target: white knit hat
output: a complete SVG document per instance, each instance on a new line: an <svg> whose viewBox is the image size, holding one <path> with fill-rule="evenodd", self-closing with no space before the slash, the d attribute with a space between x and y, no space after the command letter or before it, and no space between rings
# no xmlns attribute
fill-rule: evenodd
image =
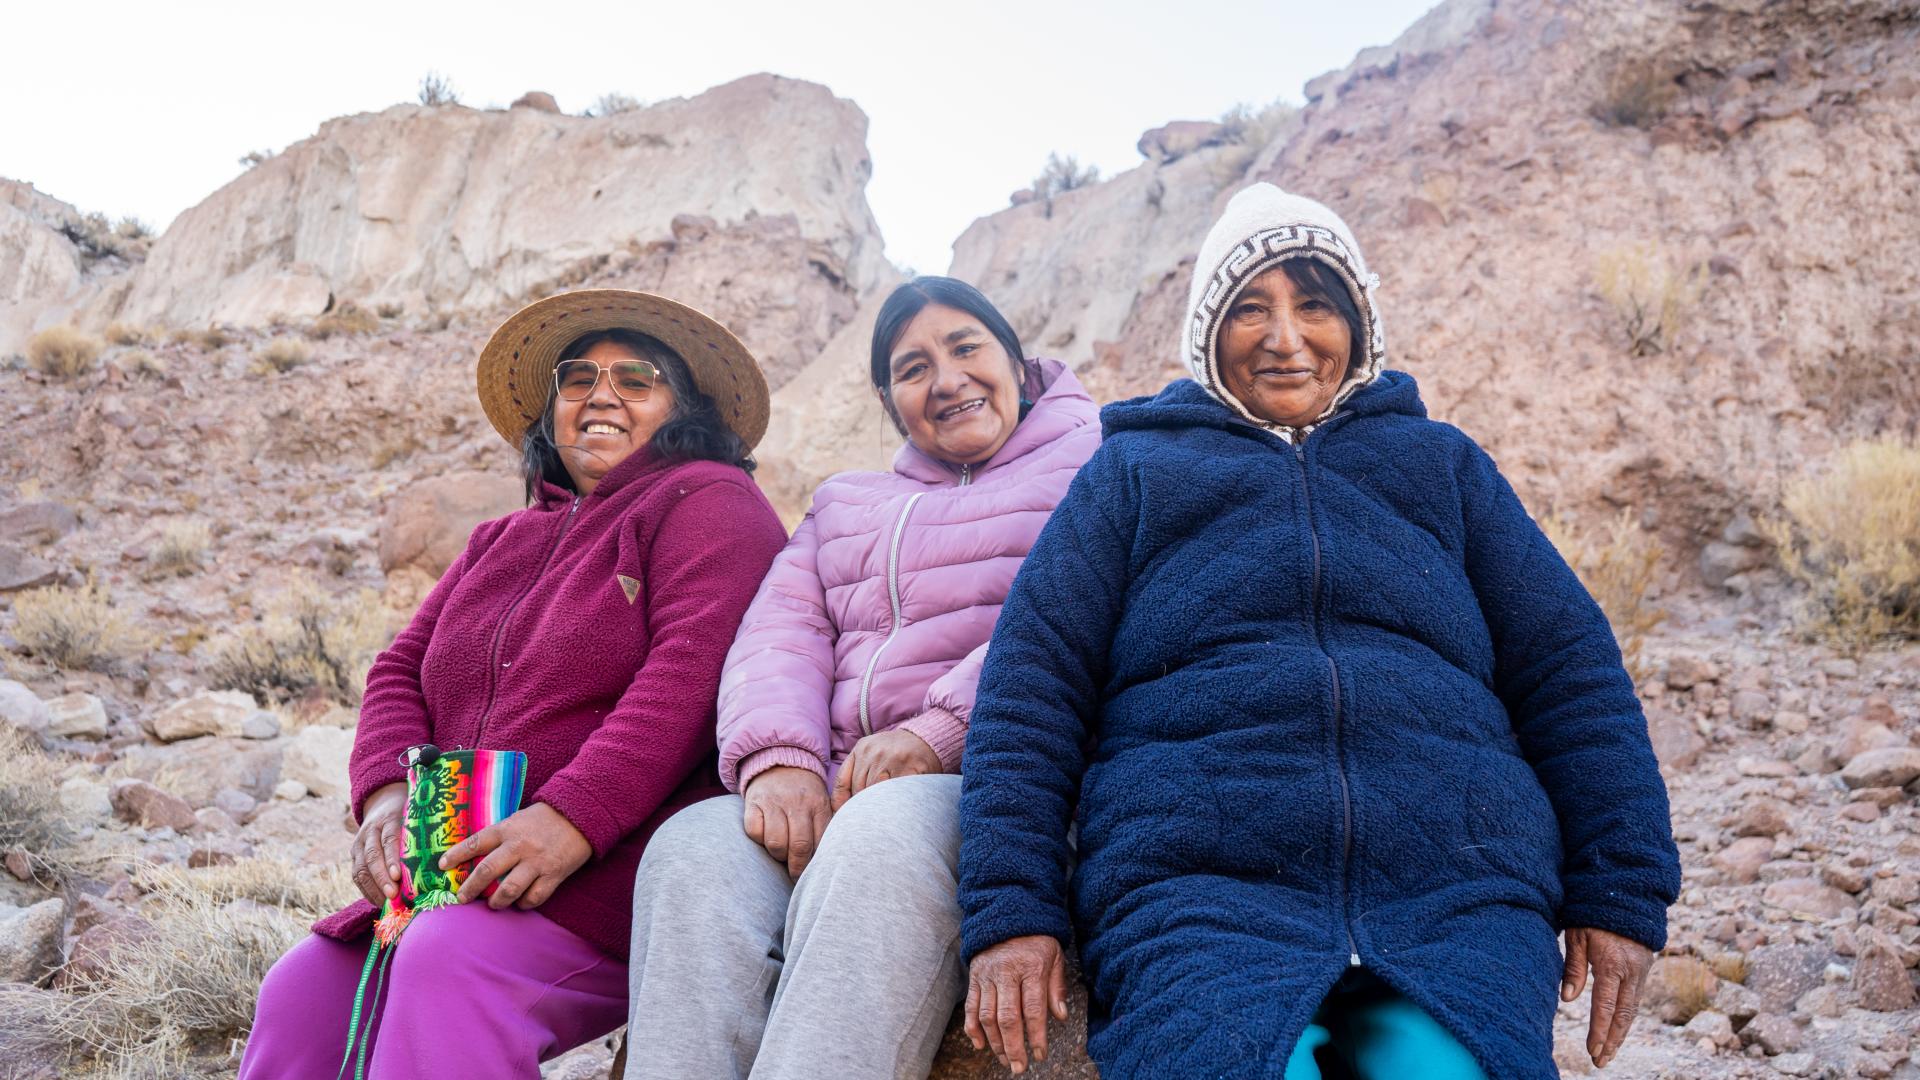
<svg viewBox="0 0 1920 1080"><path fill-rule="evenodd" d="M1327 206L1264 182L1251 185L1235 194L1204 240L1196 261L1190 291L1184 359L1195 381L1248 420L1290 439L1295 430L1257 418L1227 390L1218 373L1217 335L1225 315L1250 280L1288 259L1312 258L1331 268L1346 286L1360 314L1362 339L1354 344L1347 374L1333 401L1317 421L1330 417L1353 392L1377 378L1385 363L1384 332L1374 299L1379 278L1367 271L1361 252L1345 222ZM1310 425L1297 429L1302 435L1313 430Z"/></svg>

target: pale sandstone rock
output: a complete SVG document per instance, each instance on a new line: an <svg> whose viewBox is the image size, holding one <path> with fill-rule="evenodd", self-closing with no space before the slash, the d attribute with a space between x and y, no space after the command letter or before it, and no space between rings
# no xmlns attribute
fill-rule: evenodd
<svg viewBox="0 0 1920 1080"><path fill-rule="evenodd" d="M37 984L49 976L62 962L62 933L66 904L59 897L42 901L26 908L0 907L0 984L11 983Z"/></svg>
<svg viewBox="0 0 1920 1080"><path fill-rule="evenodd" d="M24 684L11 680L0 679L0 721L38 741L44 736L52 722L52 715L46 703Z"/></svg>
<svg viewBox="0 0 1920 1080"><path fill-rule="evenodd" d="M75 692L47 702L51 721L47 730L49 735L67 738L94 739L104 738L108 732L109 723L103 702L93 694Z"/></svg>
<svg viewBox="0 0 1920 1080"><path fill-rule="evenodd" d="M169 742L209 735L269 739L279 734L279 721L271 712L261 709L251 695L242 691L223 690L203 692L168 706L150 717L144 726L158 740Z"/></svg>
<svg viewBox="0 0 1920 1080"><path fill-rule="evenodd" d="M537 90L527 92L519 97L511 104L510 108L526 108L553 114L560 114L561 110L556 100L552 94Z"/></svg>
<svg viewBox="0 0 1920 1080"><path fill-rule="evenodd" d="M1220 145L1228 141L1228 134L1224 125L1218 122L1185 120L1172 122L1149 130L1142 135L1137 143L1138 152L1149 161L1161 163L1171 162L1205 148Z"/></svg>
<svg viewBox="0 0 1920 1080"><path fill-rule="evenodd" d="M137 777L166 779L175 793L195 807L211 805L221 789L237 789L261 801L269 797L279 779L287 739L261 740L207 736L166 744L141 743L121 749L121 762Z"/></svg>
<svg viewBox="0 0 1920 1080"><path fill-rule="evenodd" d="M78 526L78 517L73 509L59 502L42 500L20 503L0 511L0 539L23 544L49 544L72 532Z"/></svg>
<svg viewBox="0 0 1920 1080"><path fill-rule="evenodd" d="M345 797L349 789L348 765L353 745L354 731L330 727L306 727L293 734L285 754L282 771L285 779L297 782L308 792L325 797Z"/></svg>
<svg viewBox="0 0 1920 1080"><path fill-rule="evenodd" d="M1855 902L1846 893L1811 878L1797 877L1778 881L1767 887L1762 896L1763 902L1783 908L1793 913L1813 916L1821 919L1832 918L1855 910Z"/></svg>
<svg viewBox="0 0 1920 1080"><path fill-rule="evenodd" d="M194 828L197 822L193 809L186 801L144 780L133 778L123 778L114 782L109 789L109 798L115 814L120 819L145 828L170 828L178 832L185 832Z"/></svg>
<svg viewBox="0 0 1920 1080"><path fill-rule="evenodd" d="M62 808L76 818L85 821L101 820L113 815L113 807L107 784L86 777L72 776L62 781L59 788L59 798Z"/></svg>
<svg viewBox="0 0 1920 1080"><path fill-rule="evenodd" d="M419 480L393 498L383 518L379 546L381 568L389 572L407 567L417 567L439 578L465 548L470 533L477 524L512 512L525 506L522 483L510 475L481 472L461 472Z"/></svg>
<svg viewBox="0 0 1920 1080"><path fill-rule="evenodd" d="M10 544L0 543L0 593L42 587L54 583L60 578L58 568L44 558Z"/></svg>
<svg viewBox="0 0 1920 1080"><path fill-rule="evenodd" d="M1898 787L1907 785L1920 775L1920 748L1906 746L1867 750L1854 757L1841 770L1840 777L1849 788Z"/></svg>

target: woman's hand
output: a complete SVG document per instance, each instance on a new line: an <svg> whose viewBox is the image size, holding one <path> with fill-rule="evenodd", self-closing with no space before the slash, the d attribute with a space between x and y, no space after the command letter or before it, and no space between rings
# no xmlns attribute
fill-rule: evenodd
<svg viewBox="0 0 1920 1080"><path fill-rule="evenodd" d="M1589 966L1594 978L1589 1031L1586 1047L1595 1065L1602 1068L1612 1060L1633 1023L1652 958L1651 950L1631 939L1595 928L1572 928L1565 931L1566 952L1561 992L1563 1001L1575 1001L1585 985Z"/></svg>
<svg viewBox="0 0 1920 1080"><path fill-rule="evenodd" d="M487 901L490 908L498 911L514 904L522 910L533 910L543 904L564 880L583 865L593 855L590 843L565 817L546 803L536 803L466 838L444 853L438 863L443 870L484 855L460 887L457 899L463 904L481 897L488 884L498 879L501 884Z"/></svg>
<svg viewBox="0 0 1920 1080"><path fill-rule="evenodd" d="M791 876L797 879L815 853L831 818L825 783L812 769L790 766L774 766L756 775L743 793L745 805L744 828L749 838L763 846L774 859L786 863Z"/></svg>
<svg viewBox="0 0 1920 1080"><path fill-rule="evenodd" d="M363 895L377 910L388 900L398 895L401 872L399 846L407 795L407 784L402 781L389 784L373 791L364 802L362 820L350 847L352 879Z"/></svg>
<svg viewBox="0 0 1920 1080"><path fill-rule="evenodd" d="M928 743L910 731L896 727L860 738L842 764L836 780L833 796L833 807L836 811L854 795L872 785L894 777L943 773L944 769L938 756Z"/></svg>
<svg viewBox="0 0 1920 1080"><path fill-rule="evenodd" d="M1047 1013L1064 1022L1067 1017L1066 962L1059 942L1047 934L1016 937L978 953L970 964L968 992L963 1009L964 1029L976 1050L990 1045L996 1057L1016 1075L1025 1072L1031 1044L1033 1061L1047 1060Z"/></svg>

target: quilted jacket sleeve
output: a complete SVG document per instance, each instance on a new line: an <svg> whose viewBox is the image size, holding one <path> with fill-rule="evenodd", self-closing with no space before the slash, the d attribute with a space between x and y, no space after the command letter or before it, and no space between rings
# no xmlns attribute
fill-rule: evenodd
<svg viewBox="0 0 1920 1080"><path fill-rule="evenodd" d="M1121 462L1110 442L1082 469L1040 535L1014 581L983 665L966 741L961 806L960 894L964 959L1013 937L1045 933L1066 942L1072 933L1066 897L1070 854L1067 833L1086 763L1084 746L1099 721L1109 648L1130 579L1131 527L1121 527L1136 514Z"/></svg>
<svg viewBox="0 0 1920 1080"><path fill-rule="evenodd" d="M1562 835L1565 900L1559 915L1562 927L1594 927L1629 937L1657 951L1666 943L1666 911L1680 892L1680 867L1671 831L1667 793L1649 740L1645 718L1605 615L1529 514L1486 452L1472 445L1461 469L1467 569L1494 643L1495 689L1508 709L1519 744L1555 809Z"/></svg>
<svg viewBox="0 0 1920 1080"><path fill-rule="evenodd" d="M762 770L781 765L813 769L825 780L831 753L830 713L837 631L829 615L817 564L819 544L816 520L809 514L774 561L751 604L726 659L720 685L718 723L721 780L730 791L739 792Z"/></svg>

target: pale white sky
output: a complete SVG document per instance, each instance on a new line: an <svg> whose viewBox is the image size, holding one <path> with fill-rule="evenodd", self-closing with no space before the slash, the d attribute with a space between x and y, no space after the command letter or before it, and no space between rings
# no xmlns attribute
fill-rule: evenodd
<svg viewBox="0 0 1920 1080"><path fill-rule="evenodd" d="M273 2L79 2L12 5L0 81L0 176L23 180L84 209L138 217L158 228L242 171L236 160L250 149L279 149L313 133L324 119L415 99L420 78L430 68L448 76L469 105L506 104L528 89L546 89L571 113L611 90L648 100L687 95L760 70L821 82L866 111L874 173L868 194L894 262L925 272L945 271L953 239L975 218L1005 207L1008 194L1032 181L1051 150L1074 155L1110 174L1136 165L1139 133L1174 118L1213 118L1239 102L1299 101L1305 80L1348 63L1361 47L1389 42L1429 8L1432 0L1108 0L1102 3L1000 0L937 4L878 0L585 3L561 0L427 4L333 0L320 5Z"/></svg>

